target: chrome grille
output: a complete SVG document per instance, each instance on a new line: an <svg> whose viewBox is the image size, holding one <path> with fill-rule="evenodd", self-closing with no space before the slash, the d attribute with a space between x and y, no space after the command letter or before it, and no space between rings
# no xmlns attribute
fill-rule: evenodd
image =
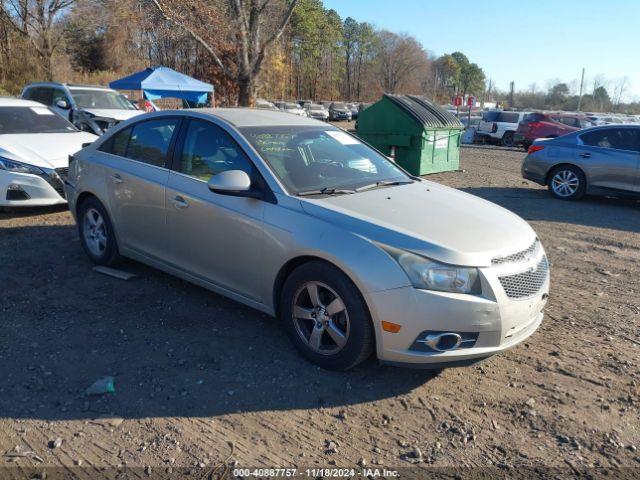
<svg viewBox="0 0 640 480"><path fill-rule="evenodd" d="M525 250L511 254L506 256L496 257L492 259L492 265L500 265L512 263L518 263L528 261L538 249L541 244L537 238L532 245Z"/></svg>
<svg viewBox="0 0 640 480"><path fill-rule="evenodd" d="M499 280L507 296L513 299L523 299L531 297L540 291L544 285L549 275L549 266L546 256L543 256L537 266L527 271L516 274L498 277Z"/></svg>
<svg viewBox="0 0 640 480"><path fill-rule="evenodd" d="M68 175L69 168L67 167L63 167L65 168L56 168L55 170L58 175L64 180L65 180Z"/></svg>

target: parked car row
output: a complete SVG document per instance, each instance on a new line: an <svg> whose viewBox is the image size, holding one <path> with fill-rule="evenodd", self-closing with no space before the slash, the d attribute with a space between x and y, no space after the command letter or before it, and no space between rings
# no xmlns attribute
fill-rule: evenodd
<svg viewBox="0 0 640 480"><path fill-rule="evenodd" d="M271 110L281 110L301 116L305 116L326 121L349 121L357 119L359 112L368 107L370 103L363 103L323 101L318 103L308 100L301 100L296 102L276 101L272 102L264 99L258 99L256 103L256 108Z"/></svg>
<svg viewBox="0 0 640 480"><path fill-rule="evenodd" d="M133 117L111 127L102 137L80 130L48 106L26 100L2 99L0 107L0 205L63 204L68 199L85 252L94 263L112 266L122 255L146 263L281 318L293 342L304 357L325 368L346 369L356 365L375 352L379 360L392 364L436 368L468 364L512 347L526 339L539 327L549 291L549 266L544 250L533 229L511 212L464 193L407 174L393 162L345 131L304 115L282 115L263 103L264 115L249 109L206 109L160 112ZM569 125L573 132L551 139L534 139L522 167L523 177L548 186L555 198L576 199L587 193L640 193L640 125L611 125L577 130L581 124ZM559 122L562 118L527 116L529 124ZM333 107L347 117L345 104ZM478 235L459 235L470 228ZM320 110L308 103L303 111ZM211 255L211 251L224 251L226 255ZM280 107L298 110L285 103Z"/></svg>
<svg viewBox="0 0 640 480"><path fill-rule="evenodd" d="M483 115L476 129L476 139L493 141L508 147L520 145L526 150L537 138L554 138L589 127L614 124L640 124L640 116L626 115L617 116L574 112L515 111L497 110L487 110Z"/></svg>

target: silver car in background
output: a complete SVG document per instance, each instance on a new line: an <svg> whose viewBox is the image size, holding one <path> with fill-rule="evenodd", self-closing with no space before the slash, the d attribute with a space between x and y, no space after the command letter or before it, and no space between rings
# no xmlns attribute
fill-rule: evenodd
<svg viewBox="0 0 640 480"><path fill-rule="evenodd" d="M328 110L322 104L317 104L307 103L304 107L308 117L324 121L328 121L330 116Z"/></svg>
<svg viewBox="0 0 640 480"><path fill-rule="evenodd" d="M279 315L293 343L307 359L327 369L348 369L375 353L380 362L434 368L469 364L512 347L530 336L540 326L549 288L549 267L543 247L530 226L515 214L477 197L408 175L387 158L344 131L320 121L265 110L245 109L205 109L153 113L125 122L73 157L66 186L70 208L77 221L83 249L96 264L110 265L121 255L146 263L272 315Z"/></svg>
<svg viewBox="0 0 640 480"><path fill-rule="evenodd" d="M617 196L640 196L640 125L612 125L590 128L556 138L536 140L530 147L522 165L522 174L524 178L546 186L553 197L564 200L578 200L586 194Z"/></svg>

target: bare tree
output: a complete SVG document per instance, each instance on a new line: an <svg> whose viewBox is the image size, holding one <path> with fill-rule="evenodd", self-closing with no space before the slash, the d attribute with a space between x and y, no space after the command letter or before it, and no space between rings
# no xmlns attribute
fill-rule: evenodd
<svg viewBox="0 0 640 480"><path fill-rule="evenodd" d="M254 103L258 77L261 73L267 49L281 36L288 23L299 0L197 0L188 15L176 9L175 3L167 0L150 0L166 20L180 27L205 49L219 69L228 77L236 80L239 88L238 101L239 105L248 106ZM219 19L224 16L233 30L231 35L236 35L237 49L237 58L233 66L221 56L219 46L216 41L206 38L203 28L210 29L211 24L198 16L197 3L208 8L211 13ZM217 21L218 26L225 22Z"/></svg>
<svg viewBox="0 0 640 480"><path fill-rule="evenodd" d="M428 60L426 52L415 38L405 35L400 35L387 31L379 32L381 47L379 54L381 80L383 89L390 93L395 93L402 87L407 85L419 71L424 70L428 67Z"/></svg>
<svg viewBox="0 0 640 480"><path fill-rule="evenodd" d="M613 97L615 106L618 107L622 101L623 98L626 93L626 91L628 84L628 77L625 76L616 80L616 82L614 85L614 92Z"/></svg>
<svg viewBox="0 0 640 480"><path fill-rule="evenodd" d="M53 76L52 67L52 58L63 37L64 32L59 20L73 3L73 0L1 0L0 5L0 16L7 21L17 31L29 39L42 61L46 78L51 80Z"/></svg>

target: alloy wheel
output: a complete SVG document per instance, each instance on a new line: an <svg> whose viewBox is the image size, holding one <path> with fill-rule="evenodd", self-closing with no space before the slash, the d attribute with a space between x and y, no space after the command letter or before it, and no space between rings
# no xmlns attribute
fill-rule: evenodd
<svg viewBox="0 0 640 480"><path fill-rule="evenodd" d="M102 216L99 211L94 208L90 208L85 212L83 226L83 234L86 245L90 252L97 257L99 257L103 255L107 247L107 236L106 225Z"/></svg>
<svg viewBox="0 0 640 480"><path fill-rule="evenodd" d="M576 194L580 186L580 180L574 172L570 170L560 170L553 176L551 184L554 193L559 196L567 198Z"/></svg>
<svg viewBox="0 0 640 480"><path fill-rule="evenodd" d="M293 321L297 333L308 348L317 353L324 355L332 355L337 353L345 347L350 333L350 327L349 316L344 302L336 292L326 284L314 281L303 283L294 296L292 308Z"/></svg>

